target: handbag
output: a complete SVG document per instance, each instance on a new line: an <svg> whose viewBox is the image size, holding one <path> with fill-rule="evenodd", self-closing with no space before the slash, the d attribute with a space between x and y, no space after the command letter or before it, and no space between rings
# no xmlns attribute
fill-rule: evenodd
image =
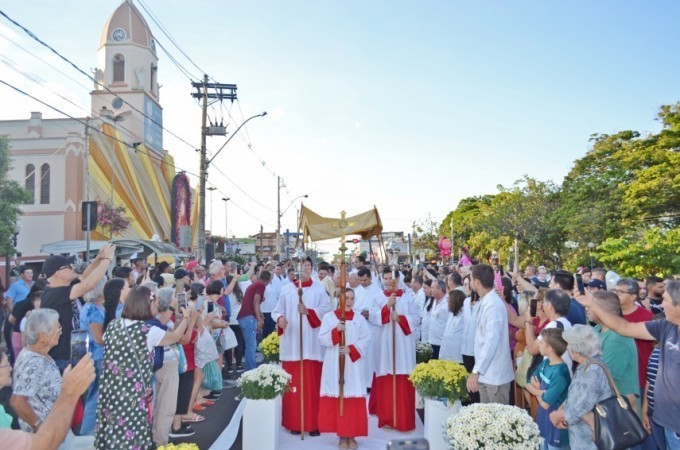
<svg viewBox="0 0 680 450"><path fill-rule="evenodd" d="M592 411L582 419L593 428L593 440L599 450L615 450L624 449L635 446L645 439L646 433L637 415L628 398L620 394L606 365L600 362L589 358L584 369L593 364L600 366L606 374L611 391L613 395L605 400L596 403Z"/></svg>
<svg viewBox="0 0 680 450"><path fill-rule="evenodd" d="M178 373L181 374L186 373L188 365L183 347L179 344L174 344L170 346L177 355L178 363Z"/></svg>
<svg viewBox="0 0 680 450"><path fill-rule="evenodd" d="M223 388L223 380L221 372L216 361L212 361L203 367L203 372L204 376L202 384L202 387L210 391L221 391Z"/></svg>
<svg viewBox="0 0 680 450"><path fill-rule="evenodd" d="M529 374L529 370L532 364L534 357L527 349L524 349L516 370L515 373L515 381L517 385L521 388L525 388L527 384Z"/></svg>
<svg viewBox="0 0 680 450"><path fill-rule="evenodd" d="M237 339L234 332L231 327L227 327L223 329L222 328L222 332L220 336L220 342L223 350L227 350L232 349L238 346Z"/></svg>

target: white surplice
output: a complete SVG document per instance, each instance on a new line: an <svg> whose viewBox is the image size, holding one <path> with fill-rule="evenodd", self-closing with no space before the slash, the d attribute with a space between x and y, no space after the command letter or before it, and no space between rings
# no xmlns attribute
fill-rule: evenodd
<svg viewBox="0 0 680 450"><path fill-rule="evenodd" d="M363 372L363 366L367 360L370 337L369 327L366 320L359 313L353 313L353 318L345 321L345 343L347 347L353 346L360 357L353 362L350 355L345 355L344 386L344 397L364 397L366 393ZM339 397L339 343L333 343L333 335L340 336L335 331L339 322L339 311L333 311L324 315L319 333L319 339L322 345L328 348L325 354L322 374L320 396Z"/></svg>
<svg viewBox="0 0 680 450"><path fill-rule="evenodd" d="M299 298L297 285L292 282L283 286L278 302L272 313L272 319L278 324L279 317L285 317L288 324L280 338L280 361L300 361L300 315L298 311ZM303 358L310 360L323 361L322 349L318 337L319 327L311 327L310 321L318 320L319 326L324 315L330 311L331 307L330 299L321 283L313 282L311 286L303 288L303 302L311 314L303 317Z"/></svg>
<svg viewBox="0 0 680 450"><path fill-rule="evenodd" d="M420 314L414 297L407 292L396 300L396 310L401 320L406 319L410 333L406 335L399 322L395 323L396 329L395 333L396 351L396 374L409 375L416 366L415 346L419 331L418 327ZM386 307L389 298L383 294L379 301L377 312L371 314L371 322L380 327L375 339L378 355L375 371L377 377L392 374L393 323L391 319L384 325L382 321L383 313L383 307Z"/></svg>

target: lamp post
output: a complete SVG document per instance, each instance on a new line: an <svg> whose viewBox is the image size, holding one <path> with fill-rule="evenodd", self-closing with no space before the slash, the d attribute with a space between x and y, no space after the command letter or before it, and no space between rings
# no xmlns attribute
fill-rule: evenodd
<svg viewBox="0 0 680 450"><path fill-rule="evenodd" d="M246 123L255 118L265 116L267 112L252 116L245 120L231 135L212 157L209 160L206 155L205 137L207 136L207 127L205 121L205 115L203 119L201 155L199 185L199 203L198 226L198 241L197 256L196 260L200 263L203 262L205 254L205 196L207 176L207 171L210 165L218 155L228 144ZM207 100L207 94L204 98L204 110Z"/></svg>
<svg viewBox="0 0 680 450"><path fill-rule="evenodd" d="M207 187L206 189L210 191L210 228L211 234L213 231L213 214L214 216L213 209L213 192L218 188L214 187Z"/></svg>
<svg viewBox="0 0 680 450"><path fill-rule="evenodd" d="M301 198L308 198L308 194L301 195L293 199L289 205L281 212L280 195L280 191L281 187L286 187L282 183L281 177L277 177L277 221L276 244L276 252L279 256L279 259L281 259L281 219L283 215L295 202L297 200Z"/></svg>
<svg viewBox="0 0 680 450"><path fill-rule="evenodd" d="M593 242L589 242L588 244L590 260L590 265L591 271L593 270L594 266L594 264L592 252L595 247L595 245Z"/></svg>
<svg viewBox="0 0 680 450"><path fill-rule="evenodd" d="M228 223L227 218L228 220L227 207L227 202L231 199L229 198L222 198L222 201L224 201L225 213L225 242L229 241L228 240Z"/></svg>

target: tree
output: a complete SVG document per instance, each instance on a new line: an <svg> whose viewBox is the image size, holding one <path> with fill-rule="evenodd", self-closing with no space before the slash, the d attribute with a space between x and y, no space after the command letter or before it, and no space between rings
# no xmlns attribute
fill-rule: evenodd
<svg viewBox="0 0 680 450"><path fill-rule="evenodd" d="M599 246L597 256L599 260L614 268L622 276L642 278L652 275L663 277L680 274L680 229L666 230L656 228L642 232L632 233L625 237L607 239Z"/></svg>
<svg viewBox="0 0 680 450"><path fill-rule="evenodd" d="M114 206L111 202L100 201L98 204L98 224L103 230L107 231L111 239L115 235L119 235L129 227L130 221L126 214L126 210L124 206Z"/></svg>
<svg viewBox="0 0 680 450"><path fill-rule="evenodd" d="M413 241L414 253L418 255L422 253L426 260L439 258L439 249L438 245L439 237L439 227L435 221L429 215L428 218L418 224L414 224L414 230Z"/></svg>
<svg viewBox="0 0 680 450"><path fill-rule="evenodd" d="M14 241L14 235L19 232L18 220L22 212L20 206L29 202L31 198L29 192L22 188L20 184L13 180L8 179L8 173L10 169L11 160L9 156L9 149L7 139L0 137L0 253L7 255L14 254L15 250Z"/></svg>
<svg viewBox="0 0 680 450"><path fill-rule="evenodd" d="M551 182L545 182L526 176L515 182L512 188L505 188L499 185L499 192L488 205L481 210L481 220L478 226L492 237L498 238L505 238L502 243L506 245L516 238L524 251L530 250L539 255L540 261L533 262L546 262L552 260L552 252L561 255L563 247L563 234L555 213L560 205L560 187Z"/></svg>

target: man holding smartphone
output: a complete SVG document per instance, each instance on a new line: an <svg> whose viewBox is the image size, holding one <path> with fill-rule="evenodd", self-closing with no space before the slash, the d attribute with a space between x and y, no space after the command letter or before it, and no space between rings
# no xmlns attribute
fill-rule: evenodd
<svg viewBox="0 0 680 450"><path fill-rule="evenodd" d="M98 255L85 271L78 284L70 285L77 277L72 267L73 259L58 255L49 256L43 264L42 270L50 284L43 294L40 307L54 309L59 313L59 321L62 331L57 344L49 353L62 373L70 363L73 308L72 302L94 289L104 276L115 255L116 246L107 242L99 251Z"/></svg>

